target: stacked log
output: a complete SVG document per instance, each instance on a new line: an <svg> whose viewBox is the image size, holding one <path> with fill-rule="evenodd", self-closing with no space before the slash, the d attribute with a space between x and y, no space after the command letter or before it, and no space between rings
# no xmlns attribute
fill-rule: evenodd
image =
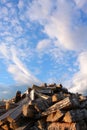
<svg viewBox="0 0 87 130"><path fill-rule="evenodd" d="M13 105L14 107L8 107L8 108L5 113L1 116L0 117L0 129L7 130L48 130L87 130L87 97L77 93L73 93L67 92L69 91L60 84L58 85L54 84L56 83L48 85L46 83L40 86L33 85L32 88L34 90L35 94L35 99L32 101L29 100L31 99L27 97L18 103ZM11 102L10 104L12 104ZM9 106L9 104L7 105Z"/></svg>

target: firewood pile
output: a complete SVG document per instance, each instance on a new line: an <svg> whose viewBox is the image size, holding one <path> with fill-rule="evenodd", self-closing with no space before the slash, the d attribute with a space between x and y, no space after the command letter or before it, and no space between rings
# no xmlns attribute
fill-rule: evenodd
<svg viewBox="0 0 87 130"><path fill-rule="evenodd" d="M17 103L14 103L13 100L10 100L4 104L3 108L1 104L0 105L0 130L87 130L87 96L83 96L82 94L76 93L72 93L70 92L60 84L58 85L54 83L55 84L51 84L47 85L46 83L40 86L33 85L32 88L33 91L34 89L34 100L31 100L28 94L26 97Z"/></svg>

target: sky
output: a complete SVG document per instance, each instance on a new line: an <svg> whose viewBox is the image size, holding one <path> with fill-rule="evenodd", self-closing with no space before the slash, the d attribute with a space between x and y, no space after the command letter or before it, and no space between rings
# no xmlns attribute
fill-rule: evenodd
<svg viewBox="0 0 87 130"><path fill-rule="evenodd" d="M87 95L87 0L0 0L0 99L10 98L10 97L14 96L17 90L21 90L23 92L30 86L34 84L38 85L42 84L46 82L47 84L54 83L58 84L60 83L70 91L75 93L78 92Z"/></svg>

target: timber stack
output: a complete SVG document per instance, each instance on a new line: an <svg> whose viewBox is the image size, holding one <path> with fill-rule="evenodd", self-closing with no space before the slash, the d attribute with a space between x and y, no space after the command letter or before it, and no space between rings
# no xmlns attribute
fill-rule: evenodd
<svg viewBox="0 0 87 130"><path fill-rule="evenodd" d="M54 83L47 85L46 83L40 86L34 85L31 87L31 91L32 89L34 93L33 94L34 98L32 101L29 96L26 95L22 100L15 104L13 100L9 100L9 101L4 103L4 105L1 105L0 103L0 130L87 130L87 96L83 96L82 94L76 93L72 93L70 92L60 84L58 85Z"/></svg>

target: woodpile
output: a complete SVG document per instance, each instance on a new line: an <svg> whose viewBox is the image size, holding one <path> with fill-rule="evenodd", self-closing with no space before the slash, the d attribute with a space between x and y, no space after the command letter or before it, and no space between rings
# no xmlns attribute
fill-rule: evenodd
<svg viewBox="0 0 87 130"><path fill-rule="evenodd" d="M54 83L54 84L47 85L46 83L40 86L33 85L31 89L34 90L34 100L29 99L29 95L26 95L26 97L17 103L15 103L11 100L8 101L1 105L0 103L0 130L87 130L87 97L77 93L71 93L65 88L60 84L58 85Z"/></svg>

